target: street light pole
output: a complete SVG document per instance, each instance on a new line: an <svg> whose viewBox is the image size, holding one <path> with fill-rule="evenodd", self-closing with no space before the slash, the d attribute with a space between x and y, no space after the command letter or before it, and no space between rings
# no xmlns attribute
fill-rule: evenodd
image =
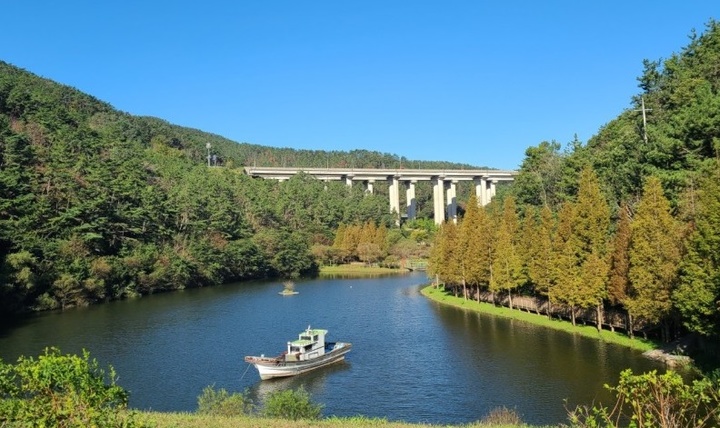
<svg viewBox="0 0 720 428"><path fill-rule="evenodd" d="M211 154L210 156L211 143L206 143L207 153L207 162L209 168L211 165Z"/></svg>

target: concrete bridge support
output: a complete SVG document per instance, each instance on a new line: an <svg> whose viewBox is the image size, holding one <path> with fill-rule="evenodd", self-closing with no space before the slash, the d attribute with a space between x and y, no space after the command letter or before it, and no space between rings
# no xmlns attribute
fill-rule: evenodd
<svg viewBox="0 0 720 428"><path fill-rule="evenodd" d="M368 181L364 181L365 191L368 193L373 194L374 180L366 180Z"/></svg>
<svg viewBox="0 0 720 428"><path fill-rule="evenodd" d="M495 195L496 187L498 180L485 177L475 178L474 181L476 189L476 197L480 206L484 206L488 204Z"/></svg>
<svg viewBox="0 0 720 428"><path fill-rule="evenodd" d="M452 221L457 224L457 200L456 189L457 181L454 180L449 182L446 193L447 195L446 208L448 221Z"/></svg>
<svg viewBox="0 0 720 428"><path fill-rule="evenodd" d="M444 182L442 177L437 177L432 179L433 187L434 215L434 220L437 225L442 224L445 220L444 192Z"/></svg>
<svg viewBox="0 0 720 428"><path fill-rule="evenodd" d="M417 203L415 194L415 190L416 180L405 181L406 189L406 197L407 219L411 220L416 218L417 210Z"/></svg>
<svg viewBox="0 0 720 428"><path fill-rule="evenodd" d="M396 221L398 225L400 221L400 209L399 192L400 182L398 178L394 176L389 179L389 192L390 212L395 214L398 216Z"/></svg>

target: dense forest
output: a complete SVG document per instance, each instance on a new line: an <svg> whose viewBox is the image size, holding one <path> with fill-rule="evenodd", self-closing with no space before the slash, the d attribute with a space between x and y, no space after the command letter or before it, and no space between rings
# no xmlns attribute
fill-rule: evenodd
<svg viewBox="0 0 720 428"><path fill-rule="evenodd" d="M330 152L279 149L235 142L196 130L175 126L156 118L131 116L73 88L52 82L0 61L0 316L20 311L68 307L162 291L264 277L291 278L315 273L335 240L338 227L371 224L375 227L390 227L396 221L388 212L387 187L377 186L374 194L367 194L358 186L349 188L339 183L323 183L303 174L283 183L250 178L242 173L242 165L320 167L391 167L401 162L420 168L466 168L470 166L438 162L410 161L391 154L364 151ZM389 246L407 239L396 229L382 253L387 257ZM432 203L421 199L418 212L432 216ZM211 148L213 166L207 167L207 143ZM354 250L342 257L346 260L360 259ZM407 253L400 244L397 259Z"/></svg>
<svg viewBox="0 0 720 428"><path fill-rule="evenodd" d="M485 209L476 209L471 202L460 224L445 224L437 237L430 262L431 271L441 281L469 297L501 298L512 306L514 296L525 296L544 303L547 312L562 312L576 323L576 314L591 314L600 329L606 313L619 311L627 317L626 329L631 336L635 331L669 340L686 331L708 338L720 336L720 25L711 20L702 34L691 33L689 45L663 61L644 61L644 71L638 79L640 91L633 99L631 106L584 144L573 140L562 153L560 144L552 140L527 149L517 180Z"/></svg>

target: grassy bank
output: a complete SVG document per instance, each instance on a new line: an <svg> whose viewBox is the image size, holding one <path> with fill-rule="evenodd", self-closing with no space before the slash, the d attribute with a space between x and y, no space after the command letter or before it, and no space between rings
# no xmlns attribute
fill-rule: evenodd
<svg viewBox="0 0 720 428"><path fill-rule="evenodd" d="M302 420L298 421L279 419L272 419L249 416L241 416L231 417L208 415L203 415L192 413L172 413L142 412L140 417L158 428L261 428L311 428L364 427L402 428L438 428L442 427L455 428L510 428L529 427L525 425L502 425L477 423L462 425L440 425L414 424L399 422L391 422L384 419L368 418L362 416L346 418L331 417L326 419L311 421Z"/></svg>
<svg viewBox="0 0 720 428"><path fill-rule="evenodd" d="M627 335L606 330L598 331L594 325L579 325L573 326L571 322L557 319L550 319L546 316L491 304L462 298L447 294L444 289L427 286L422 291L423 295L437 302L465 309L497 316L519 320L537 325L584 336L636 349L642 352L657 348L657 344L651 341L638 338L630 339Z"/></svg>
<svg viewBox="0 0 720 428"><path fill-rule="evenodd" d="M394 274L404 274L408 272L408 269L391 268L371 266L367 266L363 264L344 264L342 265L322 266L320 269L320 276L357 276L359 277L366 276L391 275Z"/></svg>

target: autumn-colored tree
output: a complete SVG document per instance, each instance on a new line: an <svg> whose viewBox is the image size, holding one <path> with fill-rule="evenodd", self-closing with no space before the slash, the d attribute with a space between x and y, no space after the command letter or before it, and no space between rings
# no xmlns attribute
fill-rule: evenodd
<svg viewBox="0 0 720 428"><path fill-rule="evenodd" d="M576 322L576 308L583 301L579 295L581 273L579 260L580 246L577 235L573 232L575 204L567 202L561 206L558 216L558 225L553 244L553 254L554 262L552 268L552 279L549 285L548 296L551 303L556 304L565 304L569 306L571 311L571 320L574 326Z"/></svg>
<svg viewBox="0 0 720 428"><path fill-rule="evenodd" d="M344 241L347 227L344 223L340 223L336 231L332 247L342 261L346 260L349 255L345 251L345 246Z"/></svg>
<svg viewBox="0 0 720 428"><path fill-rule="evenodd" d="M631 234L631 223L630 210L627 204L622 204L619 211L619 217L613 241L611 257L611 268L609 277L608 292L608 299L613 304L621 303L625 300L628 290L629 256L628 250L629 250Z"/></svg>
<svg viewBox="0 0 720 428"><path fill-rule="evenodd" d="M608 232L610 221L610 214L607 202L601 192L596 173L589 167L585 167L581 172L580 176L577 200L575 204L573 232L577 237L577 241L579 245L577 262L580 268L579 289L577 293L579 305L584 308L595 307L597 328L601 330L603 301L607 296L607 281L609 266L608 243Z"/></svg>
<svg viewBox="0 0 720 428"><path fill-rule="evenodd" d="M484 277L484 272L486 268L483 264L483 244L481 235L480 212L481 208L478 207L476 198L474 195L469 198L464 217L459 225L459 245L462 252L460 261L464 299L468 299L468 285L479 286Z"/></svg>
<svg viewBox="0 0 720 428"><path fill-rule="evenodd" d="M529 278L534 287L536 292L543 296L547 296L555 278L554 267L556 261L553 249L553 244L555 229L555 220L550 208L546 205L540 210L540 220L537 224L537 231L533 234L534 240L529 243L529 252L530 256L527 257L527 270Z"/></svg>
<svg viewBox="0 0 720 428"><path fill-rule="evenodd" d="M625 304L630 315L642 319L651 324L663 324L662 336L664 340L669 340L669 316L672 309L671 293L678 283L678 268L681 258L681 250L680 229L677 221L672 217L670 204L665 196L659 179L651 176L647 180L631 226L631 240L629 249L630 267L629 272L630 288Z"/></svg>
<svg viewBox="0 0 720 428"><path fill-rule="evenodd" d="M527 206L521 219L518 234L518 253L521 259L522 270L522 274L525 284L532 286L529 273L529 268L535 258L539 256L534 250L533 247L538 240L538 233L539 229L538 220L538 209L534 206Z"/></svg>
<svg viewBox="0 0 720 428"><path fill-rule="evenodd" d="M361 243L362 230L362 226L358 224L347 225L346 227L343 240L342 241L342 250L347 254L349 258L354 259L357 257L357 246Z"/></svg>
<svg viewBox="0 0 720 428"><path fill-rule="evenodd" d="M502 216L498 228L495 251L492 267L493 274L488 288L494 293L504 291L508 292L510 309L513 307L512 296L512 291L525 281L522 270L522 262L518 248L518 221L515 203L513 197L506 197L503 204Z"/></svg>
<svg viewBox="0 0 720 428"><path fill-rule="evenodd" d="M378 246L383 253L385 253L389 250L388 243L388 230L385 224L381 223L376 229L374 238L373 242Z"/></svg>
<svg viewBox="0 0 720 428"><path fill-rule="evenodd" d="M377 244L376 240L376 236L377 228L373 221L368 221L361 225L361 230L358 244L366 243Z"/></svg>
<svg viewBox="0 0 720 428"><path fill-rule="evenodd" d="M454 286L461 283L460 265L459 262L461 255L460 247L458 245L458 229L454 222L447 222L442 225L434 241L428 266L428 273L447 285Z"/></svg>

